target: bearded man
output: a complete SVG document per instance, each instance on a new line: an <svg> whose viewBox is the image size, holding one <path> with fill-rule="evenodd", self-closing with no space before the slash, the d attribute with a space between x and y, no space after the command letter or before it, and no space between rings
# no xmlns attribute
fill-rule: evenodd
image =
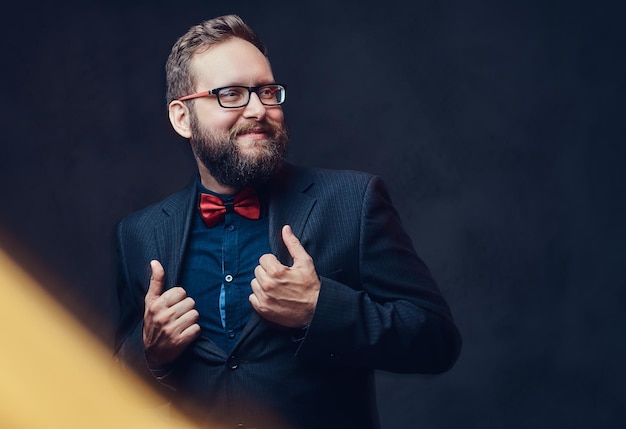
<svg viewBox="0 0 626 429"><path fill-rule="evenodd" d="M169 119L176 132L189 141L198 166L198 178L184 190L123 219L117 228L119 320L116 341L116 358L157 386L165 386L172 403L225 428L291 429L378 428L373 378L375 370L409 373L440 373L451 368L460 353L460 336L447 304L424 263L417 255L380 178L365 173L296 167L285 162L288 134L281 105L286 99L286 86L276 82L264 47L255 33L238 16L230 15L201 22L176 41L166 64Z"/></svg>

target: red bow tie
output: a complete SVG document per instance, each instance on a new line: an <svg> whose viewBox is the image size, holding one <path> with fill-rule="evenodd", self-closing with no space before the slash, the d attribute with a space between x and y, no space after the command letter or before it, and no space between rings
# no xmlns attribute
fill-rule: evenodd
<svg viewBox="0 0 626 429"><path fill-rule="evenodd" d="M218 224L223 218L226 213L233 211L244 217L251 219L260 219L260 204L254 191L250 188L245 188L235 196L233 201L225 204L219 197L209 194L201 194L199 209L205 223L208 227L212 227Z"/></svg>

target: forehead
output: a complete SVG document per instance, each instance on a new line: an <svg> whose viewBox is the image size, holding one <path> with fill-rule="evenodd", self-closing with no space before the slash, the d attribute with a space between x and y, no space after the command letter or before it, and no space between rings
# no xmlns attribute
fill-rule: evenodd
<svg viewBox="0 0 626 429"><path fill-rule="evenodd" d="M193 56L191 63L196 89L203 90L229 85L236 85L255 86L262 83L273 83L273 77L269 60L254 45L242 39L236 38L231 38Z"/></svg>

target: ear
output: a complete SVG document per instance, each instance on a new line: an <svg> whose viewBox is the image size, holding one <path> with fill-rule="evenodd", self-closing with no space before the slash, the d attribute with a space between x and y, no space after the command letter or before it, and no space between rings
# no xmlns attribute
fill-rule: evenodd
<svg viewBox="0 0 626 429"><path fill-rule="evenodd" d="M190 113L188 108L182 101L174 100L169 104L168 109L169 113L169 117L171 124L176 132L183 137L188 139L191 137L190 118Z"/></svg>

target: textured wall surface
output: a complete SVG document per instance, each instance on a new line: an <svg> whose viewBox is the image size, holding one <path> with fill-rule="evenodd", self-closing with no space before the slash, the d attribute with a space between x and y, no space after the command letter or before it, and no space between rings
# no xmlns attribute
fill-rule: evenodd
<svg viewBox="0 0 626 429"><path fill-rule="evenodd" d="M193 177L195 166L186 142L173 133L167 121L164 92L164 64L173 41L199 20L235 12L249 22L268 46L276 78L289 86L285 113L292 133L290 160L303 164L370 171L382 175L418 251L430 267L449 301L464 338L464 350L456 367L445 375L432 377L379 374L379 404L384 428L443 428L616 427L626 422L624 317L626 260L624 140L625 32L621 10L606 1L438 1L194 2L184 1L20 3L0 17L2 96L0 107L0 181L2 188L0 235L2 242L55 296L106 343L110 343L115 309L112 266L112 231L119 218L178 190Z"/></svg>

